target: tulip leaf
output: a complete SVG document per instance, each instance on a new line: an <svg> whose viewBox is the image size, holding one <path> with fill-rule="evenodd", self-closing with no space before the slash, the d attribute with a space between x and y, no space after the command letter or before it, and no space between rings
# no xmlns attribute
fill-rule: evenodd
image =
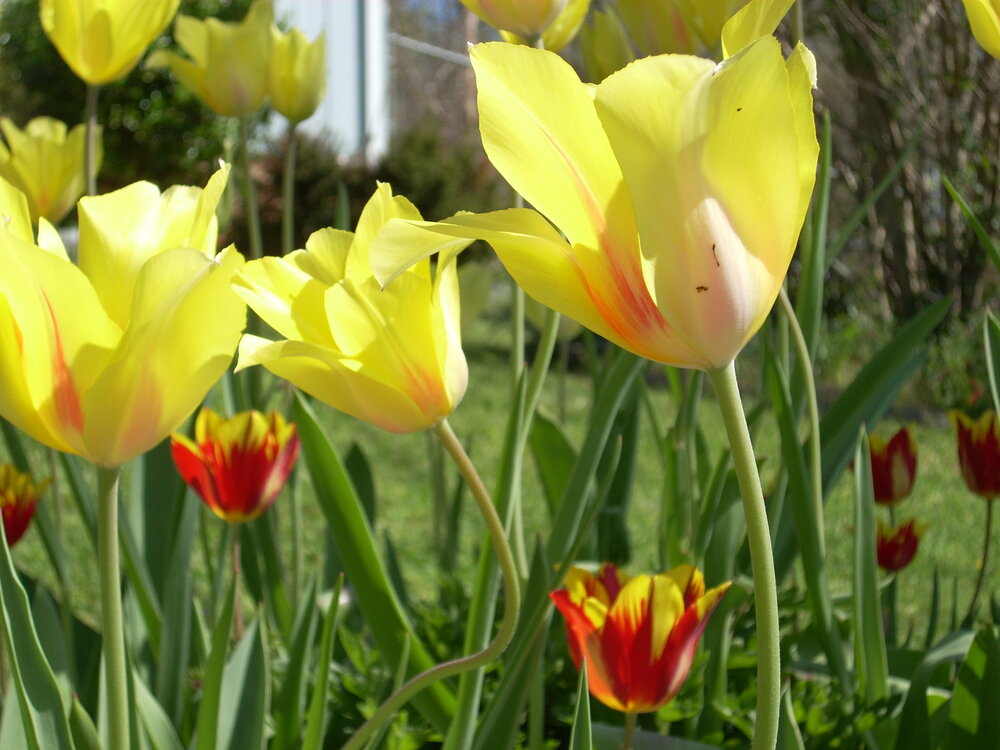
<svg viewBox="0 0 1000 750"><path fill-rule="evenodd" d="M996 269L1000 272L1000 245L990 235L987 229L976 215L968 203L955 187L947 176L942 175L942 183L949 194L959 207L964 216L976 235L981 245L986 250Z"/></svg>
<svg viewBox="0 0 1000 750"><path fill-rule="evenodd" d="M97 728L92 719L76 696L73 696L69 719L70 728L77 750L103 750Z"/></svg>
<svg viewBox="0 0 1000 750"><path fill-rule="evenodd" d="M794 709L790 689L786 688L782 693L777 742L776 750L805 750L802 734L795 719Z"/></svg>
<svg viewBox="0 0 1000 750"><path fill-rule="evenodd" d="M317 500L326 518L346 575L355 592L359 608L374 637L385 664L395 666L401 655L405 636L410 638L410 675L432 667L435 662L417 637L390 583L379 555L373 533L347 474L306 400L299 393L295 403L295 419L298 429L303 453L312 478ZM413 698L413 703L427 720L442 732L446 729L455 707L454 696L444 684L437 683Z"/></svg>
<svg viewBox="0 0 1000 750"><path fill-rule="evenodd" d="M276 514L266 513L246 525L256 554L252 555L260 565L262 578L261 582L265 600L277 626L283 642L288 643L292 633L294 615L284 577L276 539Z"/></svg>
<svg viewBox="0 0 1000 750"><path fill-rule="evenodd" d="M720 750L718 745L710 745L690 740L656 734L638 729L633 736L632 750ZM595 750L621 750L623 738L623 730L621 726L613 726L595 721L592 725L592 730Z"/></svg>
<svg viewBox="0 0 1000 750"><path fill-rule="evenodd" d="M945 744L946 750L963 750L967 748L1000 748L1000 711L996 710L998 697L1000 693L1000 631L996 625L982 626L971 645L958 672L950 703L948 740Z"/></svg>
<svg viewBox="0 0 1000 750"><path fill-rule="evenodd" d="M575 710L570 740L570 750L593 750L590 708L590 699L587 676L586 661L584 658L580 666Z"/></svg>
<svg viewBox="0 0 1000 750"><path fill-rule="evenodd" d="M984 343L986 354L988 375L995 409L1000 413L1000 323L990 310L988 310L984 322Z"/></svg>
<svg viewBox="0 0 1000 750"><path fill-rule="evenodd" d="M825 108L822 120L819 172L811 212L812 221L807 223L800 238L800 256L802 265L795 296L795 313L807 344L810 358L815 358L823 315L823 287L826 264L825 258L832 170L832 130L829 110ZM799 385L798 376L793 374L793 383ZM803 392L797 387L793 392L797 394Z"/></svg>
<svg viewBox="0 0 1000 750"><path fill-rule="evenodd" d="M267 735L267 721L270 708L270 692L271 678L265 626L259 617L251 623L235 648L223 671L218 717L218 731L216 749L221 750L265 750Z"/></svg>
<svg viewBox="0 0 1000 750"><path fill-rule="evenodd" d="M202 695L197 717L195 750L214 750L218 733L219 714L224 666L232 624L236 590L236 581L234 577L228 588L223 607L213 628L211 640L211 648L205 667L202 685Z"/></svg>
<svg viewBox="0 0 1000 750"><path fill-rule="evenodd" d="M550 518L555 516L557 505L562 496L571 473L576 454L574 449L560 427L539 412L534 418L530 438L530 443Z"/></svg>
<svg viewBox="0 0 1000 750"><path fill-rule="evenodd" d="M853 583L853 630L855 654L854 662L857 691L866 707L888 697L888 669L878 582L878 567L876 561L876 531L874 511L874 496L869 444L863 427L854 459L855 469Z"/></svg>
<svg viewBox="0 0 1000 750"><path fill-rule="evenodd" d="M0 532L0 628L14 690L9 697L19 705L25 745L30 750L47 750L54 748L73 750L74 744L68 721L69 706L65 705L56 678L43 650L34 625L26 591L19 581L7 545L5 535Z"/></svg>
<svg viewBox="0 0 1000 750"><path fill-rule="evenodd" d="M151 750L184 750L184 747L170 718L164 708L156 699L137 672L133 669L133 679L132 684L135 700L135 708L139 724Z"/></svg>
<svg viewBox="0 0 1000 750"><path fill-rule="evenodd" d="M282 750L293 747L297 744L301 726L301 719L306 683L310 675L308 660L309 654L315 635L317 620L317 609L315 605L316 591L315 577L313 577L297 614L293 628L284 680L280 691L275 700L275 731L271 746L272 750Z"/></svg>
<svg viewBox="0 0 1000 750"><path fill-rule="evenodd" d="M302 743L300 750L320 750L324 737L327 714L327 703L326 699L329 681L330 664L332 660L334 640L340 600L343 584L342 574L337 579L324 619L314 683L314 691L310 701Z"/></svg>

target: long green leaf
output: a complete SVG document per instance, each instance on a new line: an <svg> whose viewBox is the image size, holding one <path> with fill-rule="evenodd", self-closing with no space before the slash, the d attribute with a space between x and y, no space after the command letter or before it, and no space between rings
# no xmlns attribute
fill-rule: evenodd
<svg viewBox="0 0 1000 750"><path fill-rule="evenodd" d="M590 708L590 698L587 677L586 662L582 661L579 673L578 686L576 701L576 706L570 740L570 750L593 750Z"/></svg>
<svg viewBox="0 0 1000 750"><path fill-rule="evenodd" d="M989 309L984 322L984 345L986 353L988 375L995 409L1000 413L1000 323Z"/></svg>
<svg viewBox="0 0 1000 750"><path fill-rule="evenodd" d="M294 747L297 743L301 732L301 721L306 683L310 673L308 656L314 640L317 622L317 609L315 605L316 591L316 580L314 576L297 614L291 640L287 666L281 689L275 699L275 731L271 746L272 750L283 750Z"/></svg>
<svg viewBox="0 0 1000 750"><path fill-rule="evenodd" d="M156 699L139 675L134 670L132 683L135 697L135 709L142 734L149 746L150 750L185 750L173 723L164 708Z"/></svg>
<svg viewBox="0 0 1000 750"><path fill-rule="evenodd" d="M26 745L31 750L73 750L74 744L68 721L69 706L64 705L57 681L42 648L32 619L27 595L14 568L4 534L0 533L0 624L11 676L20 710Z"/></svg>
<svg viewBox="0 0 1000 750"><path fill-rule="evenodd" d="M540 479L550 518L555 516L556 510L570 476L576 456L576 452L559 426L539 412L533 422L530 438L531 448Z"/></svg>
<svg viewBox="0 0 1000 750"><path fill-rule="evenodd" d="M986 228L975 214L968 203L951 182L947 176L942 176L942 183L949 194L957 204L985 250L991 259L996 269L1000 272L1000 247L997 242L993 240Z"/></svg>
<svg viewBox="0 0 1000 750"><path fill-rule="evenodd" d="M948 742L944 745L949 750L965 750L969 748L980 750L997 750L1000 746L1000 666L1000 629L995 625L982 627L971 645L959 670L950 705Z"/></svg>
<svg viewBox="0 0 1000 750"><path fill-rule="evenodd" d="M341 593L343 584L343 576L339 576L336 583L324 620L318 659L318 667L315 674L314 688L307 715L301 750L321 750L327 718L327 703L328 681Z"/></svg>
<svg viewBox="0 0 1000 750"><path fill-rule="evenodd" d="M202 686L202 695L197 717L195 750L215 750L217 742L223 676L235 604L236 582L235 577L229 585L224 604L212 632L211 649L206 665Z"/></svg>
<svg viewBox="0 0 1000 750"><path fill-rule="evenodd" d="M412 627L391 586L378 552L372 531L342 464L319 425L311 408L299 394L295 402L295 417L304 456L310 472L319 505L326 518L348 579L356 593L358 606L377 643L381 656L390 667L398 663L406 637L411 641L410 674L415 674L433 666L434 662ZM445 685L438 682L414 698L413 703L427 720L441 731L445 731L455 707L455 697Z"/></svg>
<svg viewBox="0 0 1000 750"><path fill-rule="evenodd" d="M857 691L865 706L871 706L888 696L888 669L882 619L876 557L876 535L871 465L868 438L862 429L854 459L855 480L853 579L853 621Z"/></svg>
<svg viewBox="0 0 1000 750"><path fill-rule="evenodd" d="M270 709L270 692L271 682L269 657L266 642L266 630L259 617L251 623L232 653L223 673L216 749L221 750L265 750L267 736L267 722Z"/></svg>

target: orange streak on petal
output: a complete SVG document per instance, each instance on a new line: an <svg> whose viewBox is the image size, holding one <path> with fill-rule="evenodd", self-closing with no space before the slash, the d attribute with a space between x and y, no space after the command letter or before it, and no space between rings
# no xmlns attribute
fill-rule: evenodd
<svg viewBox="0 0 1000 750"><path fill-rule="evenodd" d="M49 311L52 326L54 343L53 380L53 395L57 416L62 424L71 428L78 433L82 433L84 425L84 416L79 395L73 383L72 376L65 359L59 325L47 295L42 293Z"/></svg>

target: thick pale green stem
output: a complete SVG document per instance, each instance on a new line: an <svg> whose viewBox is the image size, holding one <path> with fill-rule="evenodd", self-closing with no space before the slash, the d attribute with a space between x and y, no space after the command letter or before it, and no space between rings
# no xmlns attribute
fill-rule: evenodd
<svg viewBox="0 0 1000 750"><path fill-rule="evenodd" d="M254 183L251 172L251 164L247 118L239 118L239 132L242 167L244 209L246 216L250 245L250 259L260 259L263 254L259 214Z"/></svg>
<svg viewBox="0 0 1000 750"><path fill-rule="evenodd" d="M97 142L97 111L99 86L93 85L87 85L85 104L85 133L84 166L86 195L96 195L96 182L97 166L96 162Z"/></svg>
<svg viewBox="0 0 1000 750"><path fill-rule="evenodd" d="M118 539L118 491L120 467L106 468L97 466L98 501L98 550L100 577L101 622L106 683L108 727L108 746L117 750L130 750L130 740L126 666L122 610Z"/></svg>
<svg viewBox="0 0 1000 750"><path fill-rule="evenodd" d="M776 745L780 708L781 679L777 593L772 548L760 479L736 377L734 362L723 368L709 371L723 418L732 454L733 463L742 497L753 574L758 656L757 683L757 708L752 746L753 750L773 750Z"/></svg>
<svg viewBox="0 0 1000 750"><path fill-rule="evenodd" d="M986 500L986 506L987 510L984 541L980 568L972 598L966 615L965 622L971 624L975 614L976 604L984 581L988 560L992 530L992 526L993 504L996 500Z"/></svg>
<svg viewBox="0 0 1000 750"><path fill-rule="evenodd" d="M631 750L633 743L634 734L636 729L637 721L637 713L630 712L625 714L624 733L623 737L622 750Z"/></svg>
<svg viewBox="0 0 1000 750"><path fill-rule="evenodd" d="M287 255L294 250L294 212L296 153L297 148L296 123L290 123L287 132L287 141L283 171L282 220L282 254Z"/></svg>
<svg viewBox="0 0 1000 750"><path fill-rule="evenodd" d="M517 570L502 522L496 512L491 499L477 471L446 420L432 429L455 463L469 487L489 533L503 578L505 595L505 612L494 640L480 652L439 664L414 677L387 699L343 746L342 750L357 750L363 746L371 735L386 724L397 710L414 696L433 683L462 673L486 664L499 656L509 644L514 634L520 609L520 586Z"/></svg>

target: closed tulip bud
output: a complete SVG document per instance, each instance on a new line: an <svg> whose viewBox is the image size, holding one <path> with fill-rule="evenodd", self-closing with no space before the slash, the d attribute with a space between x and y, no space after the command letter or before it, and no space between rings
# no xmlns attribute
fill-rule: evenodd
<svg viewBox="0 0 1000 750"><path fill-rule="evenodd" d="M589 22L582 27L580 37L580 45L587 74L591 81L600 82L612 73L622 68L636 58L627 32L617 14L611 9L594 11Z"/></svg>
<svg viewBox="0 0 1000 750"><path fill-rule="evenodd" d="M0 128L8 145L0 144L0 175L26 196L32 221L37 224L40 217L54 223L64 218L85 190L84 164L85 125L78 125L68 132L65 123L48 117L39 117L30 121L23 130L18 129L10 119L0 117ZM102 154L99 138L97 144L95 171L99 168Z"/></svg>
<svg viewBox="0 0 1000 750"><path fill-rule="evenodd" d="M683 565L661 574L629 577L606 562L596 576L579 568L571 568L562 589L551 593L550 597L565 618L569 650L578 670L585 657L589 689L592 695L606 705L618 711L636 713L656 711L676 696L689 672L699 640L709 617L731 584L726 583L706 591L701 573L692 566Z"/></svg>
<svg viewBox="0 0 1000 750"><path fill-rule="evenodd" d="M203 408L196 419L194 441L176 432L171 438L171 451L176 466L185 483L192 487L215 514L229 523L239 523L255 519L271 505L285 484L298 455L299 443L295 425L288 423L276 411L267 416L255 410L240 413L227 420L209 408Z"/></svg>
<svg viewBox="0 0 1000 750"><path fill-rule="evenodd" d="M534 38L542 34L566 8L569 0L461 0L464 5L486 23L499 31L507 31L525 38Z"/></svg>
<svg viewBox="0 0 1000 750"><path fill-rule="evenodd" d="M455 409L467 389L467 365L461 348L459 293L454 252L439 259L433 274L428 260L415 265L383 289L372 275L369 251L373 237L391 217L419 220L419 213L407 199L393 195L389 186L381 183L361 214L356 233L327 229L313 233L303 249L283 257L251 261L234 280L234 287L252 309L285 339L273 341L246 334L241 343L237 370L258 364L335 408L392 432L414 432L434 426Z"/></svg>
<svg viewBox="0 0 1000 750"><path fill-rule="evenodd" d="M971 30L976 40L991 57L1000 59L1000 0L963 0Z"/></svg>
<svg viewBox="0 0 1000 750"><path fill-rule="evenodd" d="M79 265L73 264L52 227L43 221L34 240L23 195L0 179L0 239L0 396L0 414L33 438L52 448L81 455L102 467L116 467L156 446L190 415L229 364L245 322L245 306L230 290L230 277L243 260L231 246L217 256L215 207L226 184L228 167L215 174L204 189L174 186L162 194L150 183L136 183L109 194L81 199L78 210L80 219Z"/></svg>
<svg viewBox="0 0 1000 750"><path fill-rule="evenodd" d="M206 105L221 115L240 117L249 116L261 108L268 90L273 12L270 0L255 0L242 22L231 23L212 18L204 20L182 15L178 16L174 31L175 39L188 55L188 59L168 50L158 50L149 56L147 67L168 67L182 84L198 95Z"/></svg>
<svg viewBox="0 0 1000 750"><path fill-rule="evenodd" d="M873 492L875 502L882 504L896 504L910 495L914 484L917 467L916 447L909 428L904 427L897 431L887 442L874 434L869 437L870 454L873 477Z"/></svg>
<svg viewBox="0 0 1000 750"><path fill-rule="evenodd" d="M145 50L163 31L175 16L180 0L44 0L40 1L40 18L43 29L64 60L77 76L90 85L102 85L123 77L135 67Z"/></svg>
<svg viewBox="0 0 1000 750"><path fill-rule="evenodd" d="M949 416L956 433L959 462L964 480L969 490L987 500L992 500L1000 496L1000 419L995 411L989 409L976 420L958 411L949 412Z"/></svg>
<svg viewBox="0 0 1000 750"><path fill-rule="evenodd" d="M888 527L878 518L877 525L877 531L876 554L879 567L888 572L896 572L908 566L913 559L918 549L919 543L927 528L926 525L917 523L913 520L908 520L895 527Z"/></svg>
<svg viewBox="0 0 1000 750"><path fill-rule="evenodd" d="M311 116L316 110L324 94L326 75L326 58L325 37L321 33L311 44L300 30L292 28L287 34L272 26L272 40L269 91L273 108L293 123L301 122Z"/></svg>
<svg viewBox="0 0 1000 750"><path fill-rule="evenodd" d="M0 467L0 511L2 515L3 527L8 547L13 547L26 531L33 517L38 499L50 482L48 479L35 483L30 474L21 472L11 465L3 463Z"/></svg>

